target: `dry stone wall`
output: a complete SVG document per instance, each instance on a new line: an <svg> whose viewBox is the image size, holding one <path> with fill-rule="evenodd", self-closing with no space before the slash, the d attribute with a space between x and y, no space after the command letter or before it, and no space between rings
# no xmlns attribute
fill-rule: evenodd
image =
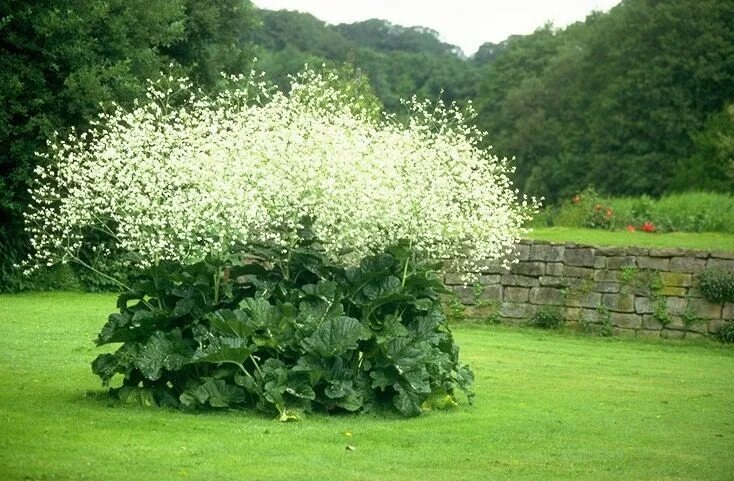
<svg viewBox="0 0 734 481"><path fill-rule="evenodd" d="M534 241L521 241L512 256L519 261L506 270L500 262L489 262L477 268L467 282L466 277L449 269L445 273L445 284L451 288L466 307L467 316L478 318L491 318L511 323L520 323L529 319L541 309L550 309L561 315L569 325L579 327L605 327L615 332L641 336L688 337L706 335L716 331L722 324L734 320L734 304L713 304L705 300L696 286L696 276L706 268L720 268L734 272L734 253L727 252L631 247L596 247L571 243L557 244Z"/></svg>

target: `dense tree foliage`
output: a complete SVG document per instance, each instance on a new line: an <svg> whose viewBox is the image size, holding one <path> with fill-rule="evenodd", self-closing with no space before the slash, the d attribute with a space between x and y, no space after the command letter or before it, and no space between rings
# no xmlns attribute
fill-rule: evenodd
<svg viewBox="0 0 734 481"><path fill-rule="evenodd" d="M388 112L401 112L400 98L414 96L462 102L473 100L479 114L477 122L498 154L516 157L518 187L556 201L591 185L603 194L659 194L692 188L734 191L731 106L734 95L734 2L717 0L624 0L608 13L592 13L587 19L560 30L546 24L530 35L515 35L501 42L484 44L470 59L428 28L399 26L378 19L332 26L310 15L296 12L257 10L246 0L203 1L199 0L107 0L5 0L0 7L0 177L0 250L22 245L20 214L25 205L36 156L54 132L86 127L88 120L113 101L128 105L145 91L145 80L163 70L189 75L201 88L214 89L221 80L220 71L236 73L249 70L252 55L259 57L258 66L282 87L288 84L287 75L300 71L305 63L343 69L359 81L376 108L381 104Z"/></svg>
<svg viewBox="0 0 734 481"><path fill-rule="evenodd" d="M607 14L593 14L584 22L560 31L544 28L529 36L513 40L484 71L478 96L482 123L499 152L518 156L518 179L527 190L555 197L569 195L590 184L610 194L660 194L675 188L732 188L731 176L727 182L721 182L722 166L703 170L697 162L687 161L701 144L696 138L710 115L720 111L734 96L734 3L714 0L692 1L627 0ZM714 152L708 152L706 161L716 163Z"/></svg>
<svg viewBox="0 0 734 481"><path fill-rule="evenodd" d="M215 86L221 71L237 72L249 68L243 61L252 55L248 40L255 21L250 4L239 0L204 2L192 0L111 0L104 2L93 0L10 0L2 2L0 13L0 123L0 273L0 289L6 282L11 267L6 264L25 253L21 213L27 204L33 169L38 160L34 153L45 149L47 139L72 127L85 128L89 120L112 102L128 105L144 95L147 79L169 70L189 75L205 88Z"/></svg>

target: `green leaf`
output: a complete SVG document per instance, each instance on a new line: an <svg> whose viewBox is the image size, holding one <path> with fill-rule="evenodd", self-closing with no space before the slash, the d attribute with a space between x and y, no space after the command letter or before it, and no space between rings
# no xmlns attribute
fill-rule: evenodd
<svg viewBox="0 0 734 481"><path fill-rule="evenodd" d="M252 326L256 328L263 327L267 327L273 324L276 319L276 309L265 299L259 297L257 298L247 298L240 302L240 306L250 317Z"/></svg>
<svg viewBox="0 0 734 481"><path fill-rule="evenodd" d="M231 404L244 402L246 398L244 390L240 387L227 384L224 380L220 380L209 379L195 389L189 389L182 393L179 399L184 406L189 407L203 406L208 403L211 407L220 408L227 407Z"/></svg>
<svg viewBox="0 0 734 481"><path fill-rule="evenodd" d="M405 389L400 383L395 386L397 393L393 398L393 403L394 405L400 413L407 417L412 417L420 415L422 411L421 409L422 397L420 396L410 389Z"/></svg>
<svg viewBox="0 0 734 481"><path fill-rule="evenodd" d="M379 283L372 283L365 286L362 290L365 296L372 300L375 300L399 293L401 289L401 281L396 277L391 275L383 279L381 279Z"/></svg>
<svg viewBox="0 0 734 481"><path fill-rule="evenodd" d="M243 338L216 337L205 347L197 350L193 355L192 363L218 363L231 362L241 364L252 354L256 351L256 346L249 344L247 339Z"/></svg>
<svg viewBox="0 0 734 481"><path fill-rule="evenodd" d="M223 309L208 315L207 319L213 332L221 334L223 336L237 338L246 338L252 335L253 330L248 324L249 317L243 310L235 310Z"/></svg>
<svg viewBox="0 0 734 481"><path fill-rule="evenodd" d="M307 295L316 297L331 304L336 301L338 294L338 286L335 281L320 280L317 284L307 284L302 287L302 291Z"/></svg>
<svg viewBox="0 0 734 481"><path fill-rule="evenodd" d="M306 352L325 357L332 357L339 356L350 350L357 349L357 342L363 334L362 326L358 320L349 317L342 316L333 318L325 320L316 330L311 337L304 339L301 344Z"/></svg>
<svg viewBox="0 0 734 481"><path fill-rule="evenodd" d="M164 368L172 371L180 369L189 362L193 351L187 343L183 341L180 329L175 329L168 334L158 331L151 336L146 343L139 348L138 356L133 363L148 380L155 380L159 379Z"/></svg>

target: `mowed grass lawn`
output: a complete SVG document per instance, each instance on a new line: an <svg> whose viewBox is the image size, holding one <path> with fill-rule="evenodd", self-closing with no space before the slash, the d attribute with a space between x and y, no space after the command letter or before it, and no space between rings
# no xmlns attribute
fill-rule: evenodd
<svg viewBox="0 0 734 481"><path fill-rule="evenodd" d="M548 228L535 228L526 236L531 239L553 242L572 242L590 245L633 246L661 248L681 248L701 250L713 250L734 251L734 234L714 232L704 232L700 233L686 232L654 233L618 231L612 231L600 229L577 228L569 227L552 227Z"/></svg>
<svg viewBox="0 0 734 481"><path fill-rule="evenodd" d="M52 293L0 297L0 480L423 480L734 480L734 348L714 344L585 337L515 329L457 326L455 331L465 359L476 371L476 403L445 412L432 412L416 419L311 415L299 423L281 423L247 412L220 412L196 414L136 406L122 406L96 394L103 390L88 365L99 351L91 342L115 302L111 295Z"/></svg>

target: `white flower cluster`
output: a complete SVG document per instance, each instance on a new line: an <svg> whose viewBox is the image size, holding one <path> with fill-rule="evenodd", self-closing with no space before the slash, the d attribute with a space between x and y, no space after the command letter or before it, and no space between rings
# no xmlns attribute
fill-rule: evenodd
<svg viewBox="0 0 734 481"><path fill-rule="evenodd" d="M147 100L128 112L120 109L100 117L93 130L52 143L43 166L37 169L37 182L26 221L35 250L35 264L74 260L92 232L99 231L144 268L164 259L191 263L208 255L225 256L235 248L266 242L287 248L295 243L306 219L331 259L349 265L366 255L408 239L415 250L437 258L455 258L465 266L475 260L500 258L511 249L538 202L520 197L509 181L507 162L477 147L482 134L468 125L466 116L454 106L407 100L410 116L404 123L390 116L378 121L356 107L360 99L350 99L334 88L334 77L307 70L293 78L289 95L267 89L260 75L231 78L233 88L213 98L195 92L186 79L165 79L151 83Z"/></svg>

